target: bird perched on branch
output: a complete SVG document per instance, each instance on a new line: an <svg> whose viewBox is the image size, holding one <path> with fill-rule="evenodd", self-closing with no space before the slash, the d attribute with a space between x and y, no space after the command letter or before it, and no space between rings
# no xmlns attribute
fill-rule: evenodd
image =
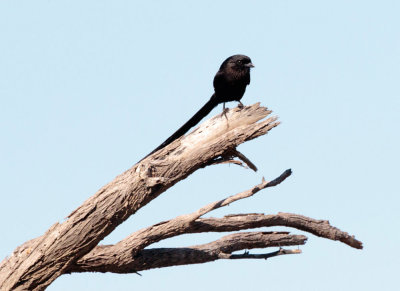
<svg viewBox="0 0 400 291"><path fill-rule="evenodd" d="M214 78L213 84L214 86L214 93L206 104L190 119L164 142L145 157L146 157L163 148L186 133L212 111L218 104L223 103L225 109L225 102L237 101L241 104L241 99L246 91L246 86L250 84L250 69L254 67L250 58L244 55L234 55L224 60Z"/></svg>

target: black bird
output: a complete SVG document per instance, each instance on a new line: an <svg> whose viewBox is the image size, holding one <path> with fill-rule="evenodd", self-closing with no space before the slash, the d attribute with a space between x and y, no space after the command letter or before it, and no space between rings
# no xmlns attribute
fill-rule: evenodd
<svg viewBox="0 0 400 291"><path fill-rule="evenodd" d="M211 112L214 107L223 102L225 109L225 102L237 101L241 104L241 99L246 91L246 86L250 84L250 69L254 67L250 58L244 55L234 55L224 60L214 78L213 84L214 88L214 93L206 104L190 119L180 128L159 146L146 156L146 157L163 148L186 133L202 119Z"/></svg>

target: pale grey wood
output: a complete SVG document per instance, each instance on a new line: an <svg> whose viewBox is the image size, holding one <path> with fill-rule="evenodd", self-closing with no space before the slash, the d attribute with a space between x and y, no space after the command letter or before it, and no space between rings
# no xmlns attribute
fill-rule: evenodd
<svg viewBox="0 0 400 291"><path fill-rule="evenodd" d="M135 232L116 244L103 246L97 244L131 215L178 182L200 168L220 163L245 164L253 170L257 169L253 162L235 149L240 144L265 134L279 124L274 116L267 118L271 111L257 103L251 106L231 109L208 120L186 136L180 138L166 147L141 161L106 185L70 214L65 222L55 224L43 235L27 242L17 248L10 257L0 263L0 290L43 290L62 274L77 272L101 272L132 273L142 270L179 265L203 263L221 259L265 259L280 255L300 253L302 251L282 249L278 251L262 254L231 254L235 251L257 248L300 245L306 243L307 237L286 232L245 232L235 233L206 244L179 248L168 248L146 249L153 243L182 234L208 232L223 232L274 226L286 226L296 228L324 238L340 241L360 250L363 244L350 235L330 225L328 221L309 218L301 215L286 213L279 213L275 215L253 214L234 214L219 218L200 218L211 211L252 196L265 188L276 186L290 176L291 170L286 170L277 178L268 182L264 180L250 189L209 204L190 214L182 215Z"/></svg>
<svg viewBox="0 0 400 291"><path fill-rule="evenodd" d="M145 159L117 177L111 182L103 187L68 216L65 222L55 224L42 236L26 243L16 249L10 257L3 260L0 266L0 290L42 290L66 271L71 264L94 248L99 242L132 214L172 186L198 169L205 166L216 157L222 156L232 148L236 148L239 144L265 134L278 124L275 117L265 119L271 112L265 108L256 104L251 106L230 110L226 113L226 117L219 115L212 118L201 125L190 134L179 139L168 146Z"/></svg>

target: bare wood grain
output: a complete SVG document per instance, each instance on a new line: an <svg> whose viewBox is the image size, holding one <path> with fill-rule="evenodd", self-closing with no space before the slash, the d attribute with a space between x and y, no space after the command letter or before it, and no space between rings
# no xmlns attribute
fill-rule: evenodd
<svg viewBox="0 0 400 291"><path fill-rule="evenodd" d="M104 260L101 256L93 255L102 262L92 261L87 264L83 263L78 266L71 266L70 272L101 272L130 273L157 268L181 265L205 263L221 259L237 259L241 258L254 259L264 259L279 255L300 253L299 251L293 250L281 250L277 252L267 254L251 255L247 253L240 255L231 254L236 251L258 248L276 247L302 245L306 242L307 237L300 235L291 235L286 232L244 232L225 236L215 241L206 244L191 246L183 248L166 248L144 249L134 256L131 256L129 260L112 260L113 264L104 264Z"/></svg>
<svg viewBox="0 0 400 291"><path fill-rule="evenodd" d="M210 243L182 248L146 248L153 243L182 234L212 232L229 232L262 227L281 226L290 227L311 233L317 236L342 242L354 248L361 249L362 243L347 233L331 225L325 220L318 220L300 215L288 213L279 213L274 215L254 214L234 214L219 218L201 218L204 214L238 201L252 196L261 190L278 185L291 175L291 170L287 170L275 179L268 182L264 180L259 184L247 190L209 204L190 214L182 215L168 221L164 221L135 232L115 245L97 245L100 241L131 215L174 185L198 169L220 163L246 164L250 168L256 171L257 167L243 154L235 149L240 144L265 134L279 124L274 116L267 118L271 112L258 104L225 111L226 118L220 114L205 122L188 135L180 138L161 150L144 159L103 187L69 215L63 223L56 223L43 235L27 242L17 248L12 255L0 263L0 290L43 290L60 275L75 272L100 272L131 273L143 270L179 265L203 263L221 259L265 259L281 255L301 253L300 250L279 249L278 251L260 254L251 254L247 252L239 254L233 252L246 249L289 246L304 244L308 238L303 235L293 235L286 232L241 232L228 235Z"/></svg>
<svg viewBox="0 0 400 291"><path fill-rule="evenodd" d="M108 269L112 271L118 266L122 264L129 265L132 260L142 249L154 243L165 239L183 234L210 232L229 232L262 227L283 226L291 227L311 233L318 236L333 240L338 240L352 247L362 249L362 243L347 233L342 231L337 228L330 225L328 221L322 220L317 220L300 215L287 213L279 213L275 215L253 214L239 214L226 216L222 218L207 218L201 219L200 217L214 210L228 205L236 201L250 197L264 189L275 186L282 182L291 175L291 170L286 170L278 177L268 182L264 180L259 184L247 190L209 204L190 214L182 215L167 221L161 222L133 233L125 239L114 245L98 246L80 259L67 272L80 272L80 269L83 265L85 270L90 270L94 271L100 269L104 272ZM137 265L136 268L142 270Z"/></svg>
<svg viewBox="0 0 400 291"><path fill-rule="evenodd" d="M242 143L265 134L279 124L274 117L266 118L271 112L258 104L230 110L226 113L227 118L223 118L219 115L205 122L190 134L181 138L135 165L130 169L118 176L111 182L103 187L68 216L67 220L61 223L53 225L45 234L18 247L10 257L2 261L0 265L0 290L42 290L66 271L71 264L94 248L99 242L120 224L142 207L171 187L198 169L208 165L209 161L227 153Z"/></svg>

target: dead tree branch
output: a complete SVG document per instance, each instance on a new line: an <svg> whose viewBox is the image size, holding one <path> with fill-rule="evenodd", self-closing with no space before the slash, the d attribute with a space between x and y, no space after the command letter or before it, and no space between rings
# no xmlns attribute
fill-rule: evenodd
<svg viewBox="0 0 400 291"><path fill-rule="evenodd" d="M256 104L242 108L236 108L226 113L227 119L223 118L219 115L205 122L190 134L181 138L137 164L116 178L83 203L80 207L71 213L65 222L53 225L44 235L25 244L0 264L0 290L20 289L42 290L66 271L71 264L94 248L99 242L120 224L142 207L172 186L198 169L207 165L209 161L228 153L232 149L244 142L265 134L278 124L275 117L264 119L272 112Z"/></svg>
<svg viewBox="0 0 400 291"><path fill-rule="evenodd" d="M101 260L101 262L91 261L87 264L83 263L78 266L73 266L70 271L73 272L101 272L132 273L149 269L188 264L196 264L214 261L220 259L229 259L248 258L258 259L261 258L265 259L269 256L277 256L276 252L268 254L258 255L234 255L233 252L243 250L256 248L277 247L285 246L302 245L306 242L307 238L302 235L291 235L286 232L245 232L225 236L220 239L210 243L182 248L164 248L146 249L133 256L128 260L117 260L115 259L105 262L102 257L95 254L93 257ZM278 254L295 254L300 252L295 250L283 250Z"/></svg>
<svg viewBox="0 0 400 291"><path fill-rule="evenodd" d="M248 249L300 245L305 243L307 239L304 235L292 235L286 232L241 232L228 235L210 243L182 248L145 248L152 244L171 237L189 233L218 232L238 231L262 227L279 226L293 227L328 239L340 241L352 247L362 249L362 243L346 233L330 225L328 221L314 219L299 215L287 213L279 213L275 215L253 214L239 214L229 215L222 218L200 218L205 214L239 200L250 197L263 189L278 185L291 175L291 170L287 170L274 180L267 182L263 179L261 183L248 190L212 203L190 214L180 216L151 226L135 232L115 245L97 245L100 241L134 213L168 189L200 168L220 163L245 164L256 172L257 167L243 154L236 150L238 145L263 135L279 124L274 116L267 118L271 112L258 104L246 107L233 109L209 119L188 135L180 138L161 150L144 159L103 187L68 216L65 222L55 224L43 235L27 242L17 248L10 257L3 260L0 265L0 290L43 290L62 274L89 271L123 273L129 273L156 268L178 265L202 263L222 259L265 259L279 255L300 253L299 250L283 250L261 254L233 254L233 252Z"/></svg>
<svg viewBox="0 0 400 291"><path fill-rule="evenodd" d="M88 265L88 261L95 262L106 265L109 263L101 261L103 257L108 261L118 254L118 261L129 261L133 255L151 244L168 238L186 233L193 233L193 229L194 221L205 214L210 212L218 208L226 206L238 200L252 196L261 190L266 188L275 186L283 181L291 175L291 170L286 170L277 178L269 182L263 180L261 184L255 186L250 189L215 202L208 205L191 214L182 215L168 221L161 222L157 224L138 231L116 244L108 246L100 246L95 248L90 252L81 258L76 264L77 265L83 264ZM243 229L242 227L235 230ZM210 231L214 230L206 230Z"/></svg>
<svg viewBox="0 0 400 291"><path fill-rule="evenodd" d="M110 245L98 246L79 260L67 271L72 272L80 272L84 265L86 270L90 270L94 271L100 268L104 271L109 270L110 272L115 269L115 265L123 264L128 265L136 255L140 254L137 247L143 239L143 237L147 230L156 241L160 241L168 237L176 236L181 234L213 232L229 232L262 227L285 226L294 228L311 233L317 236L333 240L337 240L357 249L362 249L362 243L349 234L329 225L329 221L317 220L300 215L288 213L280 213L275 215L253 214L245 214L228 216L223 218L209 218L199 219L191 224L175 224L177 229L173 230L161 226L158 230L159 225L155 225L155 230L148 228L139 232L139 238L132 235L126 239L114 245ZM137 263L136 264L136 270L143 270ZM162 231L167 229L172 231L167 233ZM161 233L160 237L156 237L155 233ZM179 229L177 226L183 227Z"/></svg>
<svg viewBox="0 0 400 291"><path fill-rule="evenodd" d="M291 174L291 170L286 170L277 178L269 182L264 181L260 184L255 186L250 189L212 203L190 214L182 215L170 220L162 222L135 232L115 245L98 246L80 259L67 271L70 272L94 271L99 270L112 272L119 266L132 264L132 260L140 253L142 249L154 243L165 239L183 234L193 233L214 232L221 232L236 231L261 227L286 226L302 230L318 236L334 240L338 240L351 246L358 249L362 248L362 243L346 233L330 225L328 221L314 219L299 215L286 213L280 213L276 215L252 214L230 215L223 218L210 218L200 219L200 217L214 210L228 205L238 200L250 197L263 189L277 185L285 180ZM135 270L142 270L144 269L135 262Z"/></svg>

